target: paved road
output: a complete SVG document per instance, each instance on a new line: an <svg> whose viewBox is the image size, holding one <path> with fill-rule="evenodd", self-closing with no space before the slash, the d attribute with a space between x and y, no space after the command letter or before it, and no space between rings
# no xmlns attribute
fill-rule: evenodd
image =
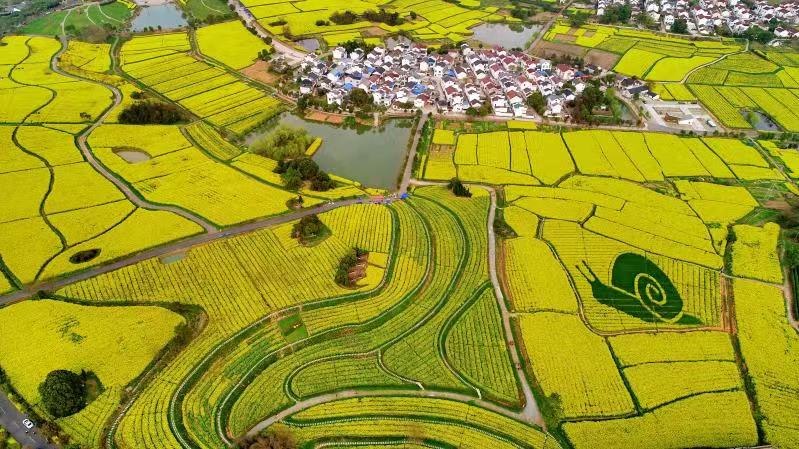
<svg viewBox="0 0 799 449"><path fill-rule="evenodd" d="M424 126L428 119L427 114L423 113L419 121L411 146L407 159L405 168L403 173L403 177L400 186L399 193L402 194L406 193L411 180L415 156L416 156L418 146Z"/></svg>
<svg viewBox="0 0 799 449"><path fill-rule="evenodd" d="M271 45L276 51L284 56L288 60L296 64L304 60L305 54L292 46L286 44L277 37L268 32L252 15L246 7L239 0L228 0L228 4L234 7L234 10L247 25L255 29L259 37L264 38L268 37L272 39Z"/></svg>
<svg viewBox="0 0 799 449"><path fill-rule="evenodd" d="M39 429L35 427L29 431L22 426L22 422L27 416L18 411L14 405L4 394L0 394L0 427L4 428L23 446L29 446L33 448L52 449L56 449L56 446L48 443L40 434Z"/></svg>
<svg viewBox="0 0 799 449"><path fill-rule="evenodd" d="M311 208L279 216L267 218L200 235L138 253L109 264L100 266L66 277L26 286L21 290L0 296L0 306L27 298L39 291L53 291L74 283L84 280L140 262L144 260L184 250L222 238L244 234L260 229L295 220L312 214L325 212L340 207L366 201L362 199L350 199L336 202L327 203Z"/></svg>
<svg viewBox="0 0 799 449"><path fill-rule="evenodd" d="M86 143L89 135L96 129L103 124L110 113L121 104L122 98L121 92L115 87L99 82L78 77L62 71L58 66L58 62L61 56L67 48L67 40L65 36L61 36L62 48L51 60L51 67L53 71L67 77L104 86L112 90L114 97L114 105L102 114L91 126L78 136L77 143L81 152L87 161L97 171L121 190L130 201L137 206L146 209L172 212L196 223L204 228L206 232L215 232L218 228L204 219L178 207L151 203L138 196L128 185L118 178L97 160Z"/></svg>

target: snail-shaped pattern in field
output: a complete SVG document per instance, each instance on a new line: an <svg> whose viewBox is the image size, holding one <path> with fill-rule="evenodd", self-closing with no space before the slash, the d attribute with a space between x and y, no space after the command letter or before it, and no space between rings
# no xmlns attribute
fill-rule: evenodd
<svg viewBox="0 0 799 449"><path fill-rule="evenodd" d="M646 321L688 324L697 324L696 318L684 315L682 298L666 274L654 263L645 257L635 253L623 253L615 259L611 272L610 285L603 284L585 261L576 267L590 283L593 295L599 302Z"/></svg>

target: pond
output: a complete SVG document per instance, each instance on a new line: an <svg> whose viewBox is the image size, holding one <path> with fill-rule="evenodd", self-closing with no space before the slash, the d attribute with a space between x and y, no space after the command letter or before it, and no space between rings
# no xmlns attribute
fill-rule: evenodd
<svg viewBox="0 0 799 449"><path fill-rule="evenodd" d="M133 20L131 24L131 29L135 32L142 31L150 27L157 29L163 29L165 30L179 28L186 26L188 21L183 17L183 13L174 3L165 3L156 5L141 7L139 13Z"/></svg>
<svg viewBox="0 0 799 449"><path fill-rule="evenodd" d="M324 171L359 182L365 186L392 190L397 187L399 174L402 170L406 158L408 142L412 131L412 122L408 120L390 120L379 127L359 127L358 130L324 123L309 121L292 114L285 113L265 127L247 136L244 142L249 145L270 132L279 124L306 129L311 136L323 138L323 143L319 150L314 154L313 159Z"/></svg>
<svg viewBox="0 0 799 449"><path fill-rule="evenodd" d="M295 43L310 52L313 52L320 48L320 42L316 39L311 38L307 39L297 40Z"/></svg>
<svg viewBox="0 0 799 449"><path fill-rule="evenodd" d="M761 131L780 131L781 129L773 120L764 114L757 111L753 111L741 110L740 112L743 117L749 122L750 122L755 129Z"/></svg>
<svg viewBox="0 0 799 449"><path fill-rule="evenodd" d="M541 29L541 25L519 25L513 26L506 24L485 23L471 29L474 32L473 39L477 40L492 46L501 46L507 49L516 48L526 48L528 43L536 34Z"/></svg>
<svg viewBox="0 0 799 449"><path fill-rule="evenodd" d="M115 154L127 162L133 164L143 162L151 159L151 156L146 152L138 149L132 148L118 148L113 150L114 154Z"/></svg>

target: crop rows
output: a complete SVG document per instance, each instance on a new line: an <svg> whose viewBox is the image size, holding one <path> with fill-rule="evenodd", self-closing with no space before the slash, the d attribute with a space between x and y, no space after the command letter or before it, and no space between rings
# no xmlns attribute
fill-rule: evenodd
<svg viewBox="0 0 799 449"><path fill-rule="evenodd" d="M182 51L188 48L188 37L184 34L174 34L157 40L152 36L135 38L122 46L121 55L123 62L122 69L145 85L173 100L217 126L226 127L239 134L243 134L278 113L280 109L280 102L257 89L246 84L224 70L195 59ZM176 51L166 53L162 51L164 39L168 39L175 47ZM230 94L235 93L247 92L240 95L241 102L230 103ZM216 103L216 107L199 107Z"/></svg>

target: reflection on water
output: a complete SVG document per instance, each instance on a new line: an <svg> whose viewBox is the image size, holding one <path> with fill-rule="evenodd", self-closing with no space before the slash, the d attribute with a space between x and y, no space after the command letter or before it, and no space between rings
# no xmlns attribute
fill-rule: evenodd
<svg viewBox="0 0 799 449"><path fill-rule="evenodd" d="M330 173L360 182L365 186L392 190L396 188L399 175L405 162L407 146L412 129L411 120L390 120L378 128L360 126L356 129L309 121L288 113L284 113L265 127L247 136L244 142L249 145L268 133L279 124L303 128L312 136L323 138L323 144L313 157L322 169Z"/></svg>
<svg viewBox="0 0 799 449"><path fill-rule="evenodd" d="M515 48L525 48L528 42L541 29L541 25L515 25L486 23L473 28L474 33L473 38L491 46L501 46L508 49Z"/></svg>
<svg viewBox="0 0 799 449"><path fill-rule="evenodd" d="M132 20L131 27L134 32L142 31L150 27L157 29L161 26L161 29L171 29L180 28L186 26L187 22L183 15L182 11L172 2L153 6L141 7L139 14Z"/></svg>
<svg viewBox="0 0 799 449"><path fill-rule="evenodd" d="M312 52L320 48L320 44L319 40L310 38L308 39L304 39L294 42L306 50Z"/></svg>

